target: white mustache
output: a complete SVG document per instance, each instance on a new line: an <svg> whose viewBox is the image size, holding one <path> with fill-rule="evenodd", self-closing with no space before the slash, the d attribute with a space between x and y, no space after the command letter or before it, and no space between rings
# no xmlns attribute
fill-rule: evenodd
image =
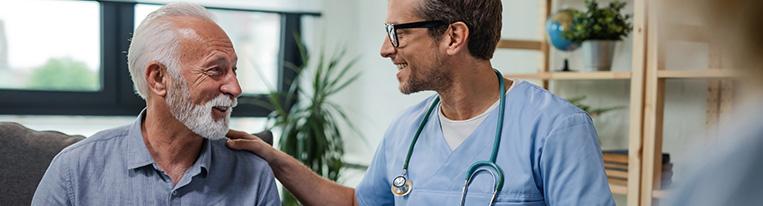
<svg viewBox="0 0 763 206"><path fill-rule="evenodd" d="M228 107L232 109L233 108L237 106L237 98L232 98L232 100L229 96L222 94L220 94L220 95L204 104L206 108L207 107L211 109L213 107Z"/></svg>

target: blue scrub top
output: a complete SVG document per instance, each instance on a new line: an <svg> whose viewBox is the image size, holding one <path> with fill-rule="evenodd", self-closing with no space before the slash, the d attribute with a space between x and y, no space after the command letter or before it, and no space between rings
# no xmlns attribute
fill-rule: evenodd
<svg viewBox="0 0 763 206"><path fill-rule="evenodd" d="M502 139L496 162L505 172L505 184L494 205L614 205L604 168L596 131L589 116L577 107L543 89L525 81L515 81L513 88L507 92ZM499 109L491 110L486 119L459 147L451 151L443 137L439 116L435 114L425 118L430 118L418 140L411 158L408 175L413 184L412 192L406 197L396 197L390 191L392 179L401 173L409 146L422 117L433 100L433 96L405 111L388 129L363 180L357 188L356 197L362 205L458 205L467 170L473 162L489 159L495 135ZM487 205L493 192L493 179L489 174L481 173L474 178L469 190L466 205Z"/></svg>

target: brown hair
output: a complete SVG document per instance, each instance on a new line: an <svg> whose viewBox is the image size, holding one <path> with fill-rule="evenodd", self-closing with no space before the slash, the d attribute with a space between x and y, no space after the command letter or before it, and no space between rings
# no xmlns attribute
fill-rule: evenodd
<svg viewBox="0 0 763 206"><path fill-rule="evenodd" d="M418 15L427 20L440 20L450 23L459 21L463 21L467 26L469 30L468 44L468 49L472 56L481 59L488 60L492 58L498 42L501 36L502 18L502 5L501 0L422 0L423 2L417 10ZM430 30L430 34L437 40L440 40L447 27L442 27Z"/></svg>

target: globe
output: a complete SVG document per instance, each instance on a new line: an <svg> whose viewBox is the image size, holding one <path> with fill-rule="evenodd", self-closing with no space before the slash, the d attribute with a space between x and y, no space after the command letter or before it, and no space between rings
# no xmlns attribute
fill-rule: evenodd
<svg viewBox="0 0 763 206"><path fill-rule="evenodd" d="M572 51L578 48L580 45L579 43L570 41L564 37L564 32L570 28L571 28L574 14L580 12L573 9L565 9L559 11L554 14L548 19L546 23L546 27L549 37L550 43L557 49L564 51Z"/></svg>

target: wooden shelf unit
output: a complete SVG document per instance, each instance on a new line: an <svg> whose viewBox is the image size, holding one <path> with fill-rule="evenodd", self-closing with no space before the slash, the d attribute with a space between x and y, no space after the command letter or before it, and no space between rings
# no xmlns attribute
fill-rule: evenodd
<svg viewBox="0 0 763 206"><path fill-rule="evenodd" d="M511 49L530 50L534 50L541 51L544 46L545 43L540 41L526 40L501 39L498 44L496 48L505 49Z"/></svg>
<svg viewBox="0 0 763 206"><path fill-rule="evenodd" d="M544 88L549 89L549 81L558 80L630 80L629 132L628 137L629 162L636 163L628 165L628 186L609 184L613 194L622 194L627 195L627 205L636 206L640 204L641 164L642 134L642 128L644 109L644 90L646 61L640 61L646 59L646 41L647 5L646 1L633 0L634 8L632 19L634 28L633 33L632 64L629 71L593 72L550 72L550 46L545 29L545 24L552 11L552 0L543 0L541 4L540 33L544 34L540 41L515 39L502 39L497 46L498 49L511 49L539 51L542 55L539 71L527 74L507 74L506 77L522 79L539 80Z"/></svg>
<svg viewBox="0 0 763 206"><path fill-rule="evenodd" d="M627 195L627 186L621 185L610 184L610 189L613 194L623 195Z"/></svg>
<svg viewBox="0 0 763 206"><path fill-rule="evenodd" d="M640 205L648 206L655 205L658 199L667 197L671 191L662 187L662 165L663 142L665 112L666 80L673 79L695 79L708 81L707 91L706 126L707 130L713 130L719 121L722 114L727 114L731 110L733 90L729 81L733 81L737 76L732 70L726 69L728 65L723 65L724 50L718 42L713 40L711 33L713 30L701 25L689 25L685 23L671 22L676 17L664 18L655 11L661 8L679 6L681 5L669 5L669 1L654 1L649 3L650 9L648 22L654 22L649 25L647 34L649 41L646 61L645 98L644 111L642 160ZM708 49L708 69L694 70L677 70L667 68L667 45L672 42L688 42L706 44Z"/></svg>
<svg viewBox="0 0 763 206"><path fill-rule="evenodd" d="M657 70L657 78L666 79L724 79L737 77L735 73L731 72L731 70L711 69L707 69L705 70Z"/></svg>
<svg viewBox="0 0 763 206"><path fill-rule="evenodd" d="M722 115L730 111L731 104L729 99L733 99L732 80L738 76L732 70L720 69L725 67L721 63L724 57L718 43L713 41L708 29L701 25L671 24L670 19L661 19L656 11L665 6L663 1L649 1L633 0L627 2L633 5L632 19L633 23L631 59L632 64L630 71L594 72L553 72L549 70L549 46L545 32L541 41L510 39L502 39L498 45L499 49L535 50L543 53L539 71L532 73L518 73L504 75L509 78L540 80L544 88L548 89L548 81L561 80L630 80L628 152L628 186L611 184L610 189L615 194L627 194L627 206L650 206L655 204L655 199L664 198L670 193L661 187L663 127L666 79L696 79L709 81L708 88L707 121L708 129L713 122L717 123ZM680 41L709 44L708 69L686 70L666 69L666 45L666 41ZM544 0L541 6L542 26L551 12L552 0ZM668 29L674 32L663 32Z"/></svg>
<svg viewBox="0 0 763 206"><path fill-rule="evenodd" d="M654 190L652 193L652 197L654 198L661 199L667 197L669 195L669 191L665 190Z"/></svg>
<svg viewBox="0 0 763 206"><path fill-rule="evenodd" d="M550 72L528 73L511 73L504 76L510 78L526 79L539 80L626 80L631 78L632 72L623 72L620 71L616 72Z"/></svg>

